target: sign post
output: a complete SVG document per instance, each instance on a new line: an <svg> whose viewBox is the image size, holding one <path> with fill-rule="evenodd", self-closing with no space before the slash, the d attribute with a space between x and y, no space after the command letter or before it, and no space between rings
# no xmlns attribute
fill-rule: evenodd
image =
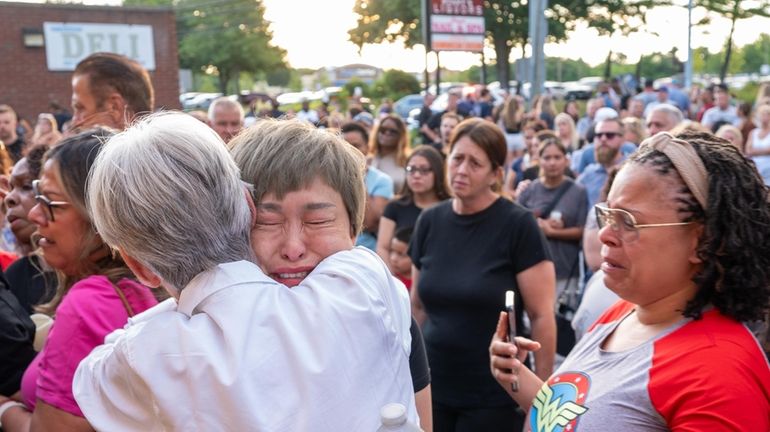
<svg viewBox="0 0 770 432"><path fill-rule="evenodd" d="M429 39L430 49L437 52L444 51L462 51L483 53L485 30L483 0L430 0L430 5L428 13L430 26ZM436 87L439 94L439 85L437 81Z"/></svg>

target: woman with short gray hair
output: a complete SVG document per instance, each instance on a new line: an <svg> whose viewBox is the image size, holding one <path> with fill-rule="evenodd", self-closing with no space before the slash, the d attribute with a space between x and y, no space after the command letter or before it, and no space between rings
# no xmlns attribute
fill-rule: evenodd
<svg viewBox="0 0 770 432"><path fill-rule="evenodd" d="M249 212L250 197L222 140L211 129L184 113L165 113L150 115L109 142L99 158L90 181L89 199L97 227L107 241L121 252L130 268L149 286L162 286L175 297L130 322L123 333L114 334L79 365L72 388L85 416L97 430L229 430L304 431L374 430L379 424L378 410L388 402L404 403L409 419L417 419L408 366L409 299L391 280L388 269L374 253L364 249L342 250L325 259L299 284L282 284L270 279L254 262L248 238L252 222ZM348 219L340 202L332 209L325 205L305 209L316 214L334 211L337 218ZM301 227L308 231L328 230L334 224L322 219ZM371 367L388 379L371 380ZM352 237L349 224L344 225L343 234ZM351 168L363 160L351 158Z"/></svg>

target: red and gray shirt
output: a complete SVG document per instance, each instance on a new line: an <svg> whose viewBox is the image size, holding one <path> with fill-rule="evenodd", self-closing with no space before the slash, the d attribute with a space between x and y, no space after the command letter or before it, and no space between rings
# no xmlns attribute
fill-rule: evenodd
<svg viewBox="0 0 770 432"><path fill-rule="evenodd" d="M532 404L529 421L533 432L615 431L770 431L770 367L756 340L745 326L721 314L715 308L705 312L700 320L684 319L652 339L634 348L619 352L611 352L601 349L601 345L635 306L622 300L606 311L576 346L558 370L541 388Z"/></svg>

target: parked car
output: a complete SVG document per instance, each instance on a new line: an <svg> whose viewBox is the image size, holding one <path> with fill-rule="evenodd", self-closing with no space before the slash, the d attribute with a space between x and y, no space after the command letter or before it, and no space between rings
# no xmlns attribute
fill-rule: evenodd
<svg viewBox="0 0 770 432"><path fill-rule="evenodd" d="M411 111L416 108L421 108L423 103L423 96L419 94L412 94L403 97L396 101L393 106L395 113L399 115L401 118L406 119L408 118Z"/></svg>
<svg viewBox="0 0 770 432"><path fill-rule="evenodd" d="M209 107L213 100L221 96L221 93L199 93L194 96L187 98L181 102L183 109L187 111L194 110L202 110L206 111Z"/></svg>
<svg viewBox="0 0 770 432"><path fill-rule="evenodd" d="M594 89L588 85L582 84L577 81L572 81L563 83L566 93L566 99L570 99L587 100L591 98L594 92Z"/></svg>

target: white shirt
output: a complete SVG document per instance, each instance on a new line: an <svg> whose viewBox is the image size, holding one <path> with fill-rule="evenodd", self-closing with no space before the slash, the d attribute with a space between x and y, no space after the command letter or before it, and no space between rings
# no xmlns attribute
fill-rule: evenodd
<svg viewBox="0 0 770 432"><path fill-rule="evenodd" d="M740 124L740 119L737 114L737 110L735 106L729 106L723 110L719 106L715 106L705 111L700 123L709 128L710 128L715 124L720 121L728 122L734 126L738 127Z"/></svg>
<svg viewBox="0 0 770 432"><path fill-rule="evenodd" d="M303 121L309 122L314 124L319 122L319 116L315 110L309 109L311 110L305 111L301 110L296 113L296 118Z"/></svg>
<svg viewBox="0 0 770 432"><path fill-rule="evenodd" d="M389 402L403 403L412 422L417 419L408 361L410 346L410 308L406 289L395 280L379 257L363 247L334 254L319 264L301 285L289 289L267 277L256 265L245 261L223 264L199 275L182 291L177 308L166 302L131 320L122 334L94 350L78 367L73 383L73 393L87 420L99 431L158 430L197 431L375 431L380 424L379 409Z"/></svg>

